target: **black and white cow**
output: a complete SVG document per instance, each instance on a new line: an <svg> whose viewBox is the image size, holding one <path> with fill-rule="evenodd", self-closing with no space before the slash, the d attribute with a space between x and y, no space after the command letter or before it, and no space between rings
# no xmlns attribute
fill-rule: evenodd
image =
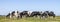
<svg viewBox="0 0 60 22"><path fill-rule="evenodd" d="M11 18L16 17L16 19L19 15L19 12L17 11L13 11L9 13L8 14L6 17L10 16L9 17Z"/></svg>
<svg viewBox="0 0 60 22"><path fill-rule="evenodd" d="M39 11L33 11L30 16L31 17L37 16L36 17L41 15Z"/></svg>
<svg viewBox="0 0 60 22"><path fill-rule="evenodd" d="M55 17L55 16L54 12L50 11L49 13L49 11L45 11L41 16L43 17L43 15L46 19L48 16L50 16L48 17L53 16L54 19Z"/></svg>
<svg viewBox="0 0 60 22"><path fill-rule="evenodd" d="M48 13L46 11L41 14L41 18L47 18L48 17Z"/></svg>
<svg viewBox="0 0 60 22"><path fill-rule="evenodd" d="M51 10L48 14L49 16L53 16L54 19L55 17L55 13L52 11Z"/></svg>
<svg viewBox="0 0 60 22"><path fill-rule="evenodd" d="M28 11L22 11L20 14L20 18L24 17L22 16L28 17L29 16Z"/></svg>

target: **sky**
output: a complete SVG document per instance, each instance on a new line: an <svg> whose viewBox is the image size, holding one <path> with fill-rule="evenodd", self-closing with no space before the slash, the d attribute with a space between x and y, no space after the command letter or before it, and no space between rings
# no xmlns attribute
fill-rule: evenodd
<svg viewBox="0 0 60 22"><path fill-rule="evenodd" d="M20 11L28 10L29 11L54 11L54 12L58 17L60 14L60 0L0 0L0 15L7 15L9 12L17 10Z"/></svg>

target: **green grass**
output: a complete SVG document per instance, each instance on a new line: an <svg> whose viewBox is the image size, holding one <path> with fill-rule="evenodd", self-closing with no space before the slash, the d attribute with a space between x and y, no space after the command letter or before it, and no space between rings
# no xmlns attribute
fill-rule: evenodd
<svg viewBox="0 0 60 22"><path fill-rule="evenodd" d="M60 22L60 16L56 16L56 18L50 18L42 19L38 18L34 17L36 18L32 17L27 18L17 19L11 19L3 17L0 17L0 22Z"/></svg>

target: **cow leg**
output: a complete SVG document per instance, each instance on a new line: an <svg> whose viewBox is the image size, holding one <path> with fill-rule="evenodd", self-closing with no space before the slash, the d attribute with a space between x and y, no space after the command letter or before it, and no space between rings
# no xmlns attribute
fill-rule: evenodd
<svg viewBox="0 0 60 22"><path fill-rule="evenodd" d="M22 18L22 15L20 15L20 18Z"/></svg>
<svg viewBox="0 0 60 22"><path fill-rule="evenodd" d="M47 17L45 15L41 15L40 17L41 19L45 19Z"/></svg>
<svg viewBox="0 0 60 22"><path fill-rule="evenodd" d="M26 15L26 17L29 17L29 15Z"/></svg>
<svg viewBox="0 0 60 22"><path fill-rule="evenodd" d="M53 15L53 18L55 18L55 15Z"/></svg>
<svg viewBox="0 0 60 22"><path fill-rule="evenodd" d="M45 15L45 18L48 18L48 15Z"/></svg>
<svg viewBox="0 0 60 22"><path fill-rule="evenodd" d="M37 15L34 16L37 17Z"/></svg>
<svg viewBox="0 0 60 22"><path fill-rule="evenodd" d="M43 17L43 15L40 15L41 20Z"/></svg>
<svg viewBox="0 0 60 22"><path fill-rule="evenodd" d="M10 19L11 18L14 16L10 15Z"/></svg>
<svg viewBox="0 0 60 22"><path fill-rule="evenodd" d="M20 16L16 16L17 20L19 17Z"/></svg>
<svg viewBox="0 0 60 22"><path fill-rule="evenodd" d="M19 18L19 17L20 16L16 17Z"/></svg>

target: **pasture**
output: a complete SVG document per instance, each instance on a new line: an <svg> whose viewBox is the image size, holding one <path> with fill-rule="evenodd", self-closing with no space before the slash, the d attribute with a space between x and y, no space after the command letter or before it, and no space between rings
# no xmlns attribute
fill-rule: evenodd
<svg viewBox="0 0 60 22"><path fill-rule="evenodd" d="M0 22L60 22L60 16L57 16L53 19L52 17L44 19L41 19L37 17L31 17L19 19L10 19L3 16L0 16Z"/></svg>

